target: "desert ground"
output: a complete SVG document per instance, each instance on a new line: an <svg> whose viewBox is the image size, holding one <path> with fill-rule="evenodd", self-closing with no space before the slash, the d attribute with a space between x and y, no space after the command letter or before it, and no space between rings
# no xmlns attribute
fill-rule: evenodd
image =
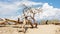
<svg viewBox="0 0 60 34"><path fill-rule="evenodd" d="M60 34L60 25L55 25L49 24L51 25L38 25L38 27L36 28L28 28L26 31L26 33L20 32L19 31L23 29L20 28L15 28L10 26L8 27L0 27L0 34Z"/></svg>

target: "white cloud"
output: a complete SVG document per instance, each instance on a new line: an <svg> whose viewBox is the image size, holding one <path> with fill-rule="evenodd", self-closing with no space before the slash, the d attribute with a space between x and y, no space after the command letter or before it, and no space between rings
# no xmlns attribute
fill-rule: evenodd
<svg viewBox="0 0 60 34"><path fill-rule="evenodd" d="M35 18L37 19L39 17L41 19L52 19L56 18L59 19L60 13L60 9L58 8L54 8L54 7L49 5L48 3L44 3L42 7L43 11L42 13L38 15L39 16Z"/></svg>
<svg viewBox="0 0 60 34"><path fill-rule="evenodd" d="M56 18L59 19L60 15L60 9L58 8L54 8L54 7L49 5L48 3L44 3L42 6L43 12L39 14L36 14L35 17L36 20L45 19L52 19ZM20 17L20 15L19 15L15 18Z"/></svg>
<svg viewBox="0 0 60 34"><path fill-rule="evenodd" d="M33 2L28 0L24 1L26 0L20 0L18 1L16 0L12 3L8 3L10 2L4 3L6 2L0 2L0 17L9 17L9 18L13 16L13 17L18 16L18 12L19 14L18 10L22 9L21 5L24 4L27 6L37 5L41 5L42 3ZM10 1L11 0L9 0L9 1Z"/></svg>
<svg viewBox="0 0 60 34"><path fill-rule="evenodd" d="M54 8L53 6L51 6L48 3L42 3L42 2L34 2L27 0L25 1L25 0L21 0L21 1L19 0L19 1L16 0L15 2L9 4L9 3L0 2L0 17L9 17L10 18L11 17L11 18L15 18L16 17L16 18L19 17L20 15L18 15L19 12L17 11L20 10L22 7L21 6L22 6L22 4L25 4L26 6L35 6L35 5L42 5L43 12L42 13L36 16L36 19L44 19L44 18L48 18L48 19L52 17L59 18L60 15L60 9L57 8ZM16 2L17 1L17 2Z"/></svg>
<svg viewBox="0 0 60 34"><path fill-rule="evenodd" d="M36 2L28 1L18 1L20 2L15 2L15 4L20 6L21 5L25 4L27 6L32 6L36 5L40 5L44 4L40 2Z"/></svg>

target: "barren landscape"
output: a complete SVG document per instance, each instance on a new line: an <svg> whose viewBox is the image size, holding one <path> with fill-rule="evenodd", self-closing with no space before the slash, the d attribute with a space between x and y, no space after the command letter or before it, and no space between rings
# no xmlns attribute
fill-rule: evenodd
<svg viewBox="0 0 60 34"><path fill-rule="evenodd" d="M60 34L60 0L0 0L0 34Z"/></svg>
<svg viewBox="0 0 60 34"><path fill-rule="evenodd" d="M23 29L20 28L16 28L10 27L0 27L0 34L60 34L60 25L55 25L49 24L51 25L38 25L38 27L36 28L28 28L26 31L26 33L20 32L18 31Z"/></svg>

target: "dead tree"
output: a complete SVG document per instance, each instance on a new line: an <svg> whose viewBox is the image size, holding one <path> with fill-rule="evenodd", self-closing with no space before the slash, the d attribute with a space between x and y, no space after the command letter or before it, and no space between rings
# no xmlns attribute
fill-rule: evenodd
<svg viewBox="0 0 60 34"><path fill-rule="evenodd" d="M47 19L46 24L48 24L48 20Z"/></svg>
<svg viewBox="0 0 60 34"><path fill-rule="evenodd" d="M23 12L24 16L28 16L29 17L33 20L35 25L37 26L36 19L35 21L35 16L36 14L41 12L42 9L35 9L35 7L33 11L32 7L28 7L25 5L24 4L25 8L24 7ZM30 14L30 15L29 16L29 14ZM32 15L31 16L31 14L32 14Z"/></svg>
<svg viewBox="0 0 60 34"><path fill-rule="evenodd" d="M13 25L16 25L20 23L20 19L18 18L17 22L16 20L13 20L5 18L5 21L9 24L11 24L7 22L14 22L15 24Z"/></svg>
<svg viewBox="0 0 60 34"><path fill-rule="evenodd" d="M31 20L28 20L27 18L30 17L34 22L35 27L37 27L37 23L36 23L35 16L37 13L40 13L42 11L38 9L36 9L34 8L34 10L36 10L36 11L33 11L32 7L27 7L25 4L22 5L24 6L24 9L23 9L23 16L22 17L24 17L24 20L23 20L23 26L22 26L23 30L24 30L24 27L26 23L29 23L33 27L33 23L31 22ZM29 15L29 14L31 14ZM28 17L26 18L26 17ZM32 14L32 15L31 15ZM27 20L26 19L27 19ZM24 32L24 31L23 31Z"/></svg>

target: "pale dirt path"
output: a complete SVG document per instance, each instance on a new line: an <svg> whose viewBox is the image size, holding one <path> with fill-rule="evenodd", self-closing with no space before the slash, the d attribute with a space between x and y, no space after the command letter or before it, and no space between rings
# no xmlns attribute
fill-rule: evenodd
<svg viewBox="0 0 60 34"><path fill-rule="evenodd" d="M56 34L56 33L58 34L59 33L60 34L58 31L58 33L55 31L57 31L58 27L54 25L39 25L37 30L36 28L33 29L28 29L28 32L25 34L29 34L27 33L32 34Z"/></svg>
<svg viewBox="0 0 60 34"><path fill-rule="evenodd" d="M55 34L60 34L60 26L56 25L38 25L38 28L32 28L34 29L28 28L28 29L25 34ZM10 27L0 27L0 34L24 34L23 32L18 32L19 29Z"/></svg>

